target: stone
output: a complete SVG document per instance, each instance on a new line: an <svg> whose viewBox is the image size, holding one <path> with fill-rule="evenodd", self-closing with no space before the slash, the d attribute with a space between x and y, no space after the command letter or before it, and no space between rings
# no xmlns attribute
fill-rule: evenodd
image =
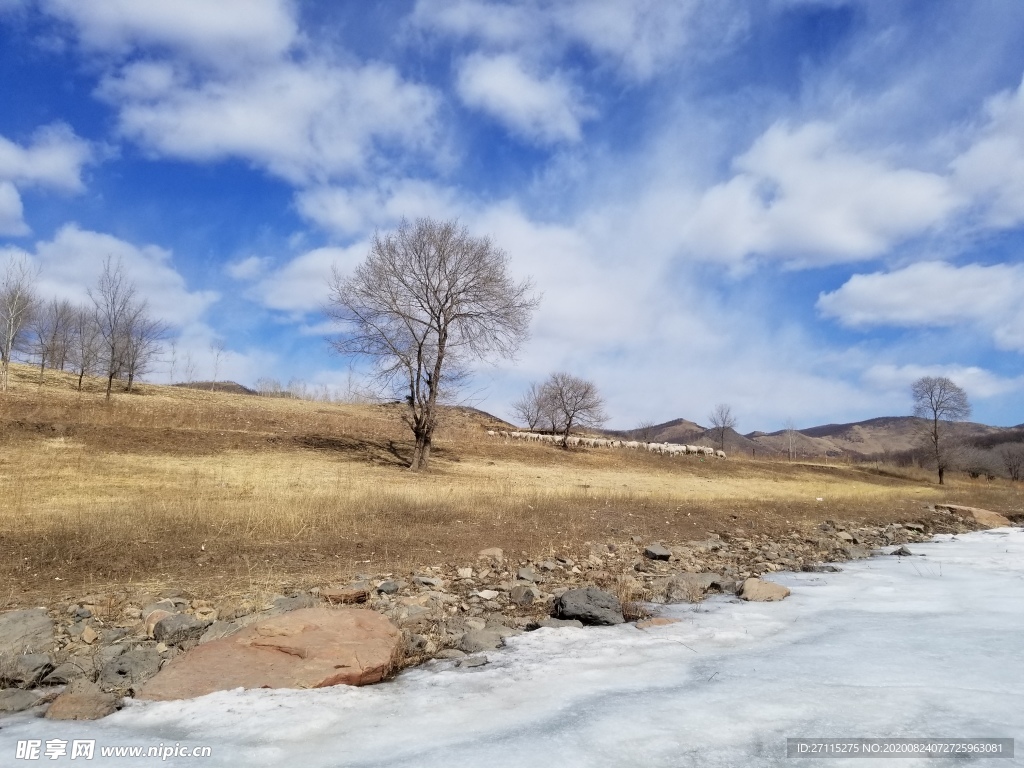
<svg viewBox="0 0 1024 768"><path fill-rule="evenodd" d="M465 652L454 648L444 649L439 651L435 654L435 658L448 660L453 659L464 659L467 655Z"/></svg>
<svg viewBox="0 0 1024 768"><path fill-rule="evenodd" d="M580 589L572 589L565 592L555 600L554 617L564 619L575 619L589 625L614 625L624 623L621 604L617 597L593 586Z"/></svg>
<svg viewBox="0 0 1024 768"><path fill-rule="evenodd" d="M63 720L97 720L116 711L118 699L115 695L103 692L96 684L82 678L74 682L56 698L44 714L47 719Z"/></svg>
<svg viewBox="0 0 1024 768"><path fill-rule="evenodd" d="M376 612L357 608L320 606L315 608L301 609L259 621L230 636L202 644L168 662L155 677L143 686L136 698L152 700L172 700L197 697L215 691L239 688L317 688L340 684L365 685L383 680L394 668L401 652L402 633L390 620Z"/></svg>
<svg viewBox="0 0 1024 768"><path fill-rule="evenodd" d="M890 555L899 556L914 556L911 550L905 546L901 546L896 549L890 553Z"/></svg>
<svg viewBox="0 0 1024 768"><path fill-rule="evenodd" d="M785 586L761 580L757 578L749 578L744 581L738 596L743 600L761 602L780 601L791 594L790 590Z"/></svg>
<svg viewBox="0 0 1024 768"><path fill-rule="evenodd" d="M371 593L368 584L362 583L360 584L354 584L343 588L327 589L322 590L320 594L329 604L359 604L367 602Z"/></svg>
<svg viewBox="0 0 1024 768"><path fill-rule="evenodd" d="M29 653L6 658L6 662L0 667L0 676L8 683L18 687L25 688L32 687L53 670L53 659L48 653Z"/></svg>
<svg viewBox="0 0 1024 768"><path fill-rule="evenodd" d="M154 625L153 638L157 641L168 645L180 647L190 642L198 642L209 626L210 622L201 621L185 614L173 614L162 619Z"/></svg>
<svg viewBox="0 0 1024 768"><path fill-rule="evenodd" d="M415 575L412 580L415 585L423 587L440 588L444 586L443 580L439 578L419 575Z"/></svg>
<svg viewBox="0 0 1024 768"><path fill-rule="evenodd" d="M1001 514L981 508L950 504L935 504L936 511L954 513L963 516L971 515L978 524L989 528L1009 526L1013 524Z"/></svg>
<svg viewBox="0 0 1024 768"><path fill-rule="evenodd" d="M83 677L87 677L91 680L95 672L92 659L88 657L74 657L59 665L42 680L43 685L65 685Z"/></svg>
<svg viewBox="0 0 1024 768"><path fill-rule="evenodd" d="M804 572L819 573L832 573L841 572L842 569L836 566L827 564L804 564L801 569Z"/></svg>
<svg viewBox="0 0 1024 768"><path fill-rule="evenodd" d="M24 711L40 703L41 696L33 692L19 689L12 688L0 690L0 713L12 713Z"/></svg>
<svg viewBox="0 0 1024 768"><path fill-rule="evenodd" d="M531 586L523 585L517 585L510 590L510 600L517 605L524 606L532 604L539 597L539 593L537 589Z"/></svg>
<svg viewBox="0 0 1024 768"><path fill-rule="evenodd" d="M849 559L865 559L871 557L871 551L867 548L856 546L847 546L843 548L843 550Z"/></svg>
<svg viewBox="0 0 1024 768"><path fill-rule="evenodd" d="M835 534L835 537L840 540L846 542L853 542L854 538L851 534L845 531L840 531Z"/></svg>
<svg viewBox="0 0 1024 768"><path fill-rule="evenodd" d="M517 570L517 579L524 581L535 582L540 578L539 576L532 567L524 567Z"/></svg>
<svg viewBox="0 0 1024 768"><path fill-rule="evenodd" d="M553 571L558 568L558 565L554 562L550 560L545 560L538 564L538 566L541 570L548 571Z"/></svg>
<svg viewBox="0 0 1024 768"><path fill-rule="evenodd" d="M399 582L391 580L386 580L377 586L377 592L383 594L395 594L401 589Z"/></svg>
<svg viewBox="0 0 1024 768"><path fill-rule="evenodd" d="M669 561L672 555L671 551L659 543L655 543L644 546L643 555L649 559L663 561Z"/></svg>
<svg viewBox="0 0 1024 768"><path fill-rule="evenodd" d="M276 615L296 610L299 610L313 607L317 605L318 601L309 594L302 593L286 597L282 596L274 599L271 614Z"/></svg>
<svg viewBox="0 0 1024 768"><path fill-rule="evenodd" d="M458 648L466 653L475 653L486 650L492 650L500 647L505 643L501 633L492 629L484 629L482 630L470 630L465 633L459 642Z"/></svg>
<svg viewBox="0 0 1024 768"><path fill-rule="evenodd" d="M475 656L467 658L459 662L457 662L460 668L473 668L483 666L489 663L488 657L482 655L480 656Z"/></svg>
<svg viewBox="0 0 1024 768"><path fill-rule="evenodd" d="M486 589L475 592L475 594L484 600L492 600L499 596L500 593L498 591L490 589Z"/></svg>
<svg viewBox="0 0 1024 768"><path fill-rule="evenodd" d="M662 626L665 626L680 622L681 619L665 617L654 617L652 618L643 620L636 622L635 626L639 629L645 629Z"/></svg>
<svg viewBox="0 0 1024 768"><path fill-rule="evenodd" d="M160 609L158 609L151 612L146 616L145 623L145 629L147 637L153 637L156 624L166 618L170 617L175 614L168 611Z"/></svg>
<svg viewBox="0 0 1024 768"><path fill-rule="evenodd" d="M155 611L163 611L169 613L174 613L178 612L178 606L172 599L163 599L144 606L141 611L141 615L144 621Z"/></svg>
<svg viewBox="0 0 1024 768"><path fill-rule="evenodd" d="M490 560L496 563L500 563L503 562L504 558L503 550L501 548L493 547L491 548L487 548L479 551L478 558Z"/></svg>
<svg viewBox="0 0 1024 768"><path fill-rule="evenodd" d="M666 587L665 593L667 602L698 602L712 589L722 592L735 592L735 583L716 573L705 572L703 573L681 573L674 576L670 579Z"/></svg>
<svg viewBox="0 0 1024 768"><path fill-rule="evenodd" d="M201 644L232 635L246 625L244 622L238 621L229 622L223 621L213 621L197 642Z"/></svg>
<svg viewBox="0 0 1024 768"><path fill-rule="evenodd" d="M94 630L92 626L86 625L83 629L80 636L81 641L90 645L99 639L100 635Z"/></svg>
<svg viewBox="0 0 1024 768"><path fill-rule="evenodd" d="M926 529L925 525L920 523L904 523L903 527L910 530L921 533L924 533Z"/></svg>
<svg viewBox="0 0 1024 768"><path fill-rule="evenodd" d="M54 623L44 608L36 608L11 611L0 613L0 656L28 653L39 653L51 650L53 642Z"/></svg>
<svg viewBox="0 0 1024 768"><path fill-rule="evenodd" d="M457 568L457 575L459 579L465 579L472 578L474 573L472 567L467 567L463 568Z"/></svg>
<svg viewBox="0 0 1024 768"><path fill-rule="evenodd" d="M100 671L97 682L102 690L121 690L138 686L154 676L159 670L161 662L160 655L156 648L137 648L126 652L106 663Z"/></svg>
<svg viewBox="0 0 1024 768"><path fill-rule="evenodd" d="M584 625L581 621L573 619L560 619L552 617L547 617L536 622L538 628L548 628L557 629L570 627L582 629Z"/></svg>

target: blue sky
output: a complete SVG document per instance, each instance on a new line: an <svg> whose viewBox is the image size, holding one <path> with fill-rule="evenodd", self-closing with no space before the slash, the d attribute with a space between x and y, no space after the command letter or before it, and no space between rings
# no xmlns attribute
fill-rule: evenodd
<svg viewBox="0 0 1024 768"><path fill-rule="evenodd" d="M827 0L527 1L290 2L286 0L0 0L0 260L26 255L39 266L43 293L81 300L108 255L120 258L157 314L174 327L176 380L190 358L198 379L213 375L214 344L226 347L219 374L250 385L261 375L344 387L351 363L329 353L321 308L332 264L345 271L365 257L372 232L418 216L454 217L508 251L515 273L533 278L544 297L527 344L516 361L481 365L468 398L478 406L507 417L509 402L531 381L564 369L595 380L607 398L612 427L684 416L702 422L717 402L731 403L743 432L909 413L909 383L922 374L948 375L969 391L977 420L1004 425L1024 423L1024 4L1013 0L891 2ZM171 375L169 354L149 377L160 382Z"/></svg>

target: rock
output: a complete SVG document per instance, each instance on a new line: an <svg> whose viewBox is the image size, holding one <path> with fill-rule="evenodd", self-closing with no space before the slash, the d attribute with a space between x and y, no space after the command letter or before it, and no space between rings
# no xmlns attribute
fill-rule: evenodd
<svg viewBox="0 0 1024 768"><path fill-rule="evenodd" d="M114 694L105 693L95 684L83 678L75 681L52 702L45 715L46 719L65 720L96 720L110 714L116 710L117 698Z"/></svg>
<svg viewBox="0 0 1024 768"><path fill-rule="evenodd" d="M145 620L145 629L147 637L153 637L156 624L166 618L170 617L174 614L165 610L157 609L149 613Z"/></svg>
<svg viewBox="0 0 1024 768"><path fill-rule="evenodd" d="M890 553L890 555L901 556L914 556L911 550L905 546L901 546L896 549Z"/></svg>
<svg viewBox="0 0 1024 768"><path fill-rule="evenodd" d="M460 668L473 668L486 665L490 662L486 656L476 656L467 658L457 663Z"/></svg>
<svg viewBox="0 0 1024 768"><path fill-rule="evenodd" d="M91 680L96 672L91 657L74 657L59 665L42 680L43 685L65 685L85 676Z"/></svg>
<svg viewBox="0 0 1024 768"><path fill-rule="evenodd" d="M457 568L457 574L458 578L463 579L473 578L473 571L472 567L466 567L464 568Z"/></svg>
<svg viewBox="0 0 1024 768"><path fill-rule="evenodd" d="M153 638L159 642L180 647L192 641L197 642L209 627L210 622L201 621L185 614L173 614L160 620L154 627Z"/></svg>
<svg viewBox="0 0 1024 768"><path fill-rule="evenodd" d="M840 531L835 534L835 538L845 542L853 542L854 538L851 534L845 531Z"/></svg>
<svg viewBox="0 0 1024 768"><path fill-rule="evenodd" d="M172 599L163 599L154 603L148 604L142 608L141 613L143 620L147 620L150 615L156 611L162 611L168 613L177 613L179 609L178 605Z"/></svg>
<svg viewBox="0 0 1024 768"><path fill-rule="evenodd" d="M202 607L204 608L199 608L194 611L194 615L196 619L209 623L216 621L219 617L219 612L217 609L210 607Z"/></svg>
<svg viewBox="0 0 1024 768"><path fill-rule="evenodd" d="M504 640L500 632L490 629L485 629L481 630L470 630L464 634L457 647L466 653L475 653L486 650L492 650L500 647L504 644Z"/></svg>
<svg viewBox="0 0 1024 768"><path fill-rule="evenodd" d="M672 555L671 551L659 543L655 543L644 546L643 555L649 559L664 561L669 561Z"/></svg>
<svg viewBox="0 0 1024 768"><path fill-rule="evenodd" d="M702 573L681 573L674 576L669 580L665 590L666 600L670 602L699 602L709 591L713 589L723 592L735 592L735 583L716 573L706 572Z"/></svg>
<svg viewBox="0 0 1024 768"><path fill-rule="evenodd" d="M487 548L479 551L478 558L490 560L496 563L500 563L504 561L503 550L500 548L495 547L491 548Z"/></svg>
<svg viewBox="0 0 1024 768"><path fill-rule="evenodd" d="M483 630L486 626L486 621L482 618L467 618L464 622L465 627L470 630Z"/></svg>
<svg viewBox="0 0 1024 768"><path fill-rule="evenodd" d="M822 564L804 564L801 569L804 572L819 573L832 573L841 572L842 569L834 565Z"/></svg>
<svg viewBox="0 0 1024 768"><path fill-rule="evenodd" d="M423 587L440 588L444 586L443 580L439 578L419 575L415 575L412 580L414 584Z"/></svg>
<svg viewBox="0 0 1024 768"><path fill-rule="evenodd" d="M228 622L222 621L214 621L206 630L197 643L202 644L218 639L229 636L242 629L245 624L239 621Z"/></svg>
<svg viewBox="0 0 1024 768"><path fill-rule="evenodd" d="M321 607L297 610L257 622L228 637L202 644L172 660L142 688L137 698L153 700L171 700L196 697L214 691L238 688L316 688L340 684L363 685L380 681L393 670L401 648L402 634L391 621L374 611L352 608Z"/></svg>
<svg viewBox="0 0 1024 768"><path fill-rule="evenodd" d="M680 622L680 619L665 617L655 617L636 622L635 626L639 629L646 629L654 627L665 626Z"/></svg>
<svg viewBox="0 0 1024 768"><path fill-rule="evenodd" d="M910 530L921 533L925 532L926 528L924 524L918 523L904 523L903 527Z"/></svg>
<svg viewBox="0 0 1024 768"><path fill-rule="evenodd" d="M525 581L534 582L538 581L539 576L532 567L524 567L517 570L517 579Z"/></svg>
<svg viewBox="0 0 1024 768"><path fill-rule="evenodd" d="M271 610L271 615L276 615L296 610L299 610L313 607L317 605L317 600L310 595L303 593L285 597L285 596L278 597L273 600L273 607Z"/></svg>
<svg viewBox="0 0 1024 768"><path fill-rule="evenodd" d="M105 664L101 669L97 682L102 690L121 690L133 687L137 687L155 675L159 670L161 662L160 655L156 648L137 648L126 652Z"/></svg>
<svg viewBox="0 0 1024 768"><path fill-rule="evenodd" d="M1005 517L1001 514L980 508L950 504L935 504L936 511L954 513L963 516L971 515L975 521L981 525L989 528L1010 526L1012 523Z"/></svg>
<svg viewBox="0 0 1024 768"><path fill-rule="evenodd" d="M53 670L53 659L48 653L31 653L8 657L0 670L0 676L4 681L17 687L26 688L32 687Z"/></svg>
<svg viewBox="0 0 1024 768"><path fill-rule="evenodd" d="M388 594L388 595L397 593L401 589L399 582L391 580L386 580L377 586L377 592L381 594Z"/></svg>
<svg viewBox="0 0 1024 768"><path fill-rule="evenodd" d="M342 588L322 590L320 594L328 603L335 604L359 604L364 603L369 599L370 593L369 585L362 583Z"/></svg>
<svg viewBox="0 0 1024 768"><path fill-rule="evenodd" d="M91 626L87 625L83 629L80 636L81 641L90 645L96 641L100 636Z"/></svg>
<svg viewBox="0 0 1024 768"><path fill-rule="evenodd" d="M554 617L564 619L575 619L590 625L612 625L625 623L620 602L614 595L591 586L580 589L572 589L565 592L555 600Z"/></svg>
<svg viewBox="0 0 1024 768"><path fill-rule="evenodd" d="M842 549L850 559L865 559L871 557L871 551L867 548L856 546L847 546Z"/></svg>
<svg viewBox="0 0 1024 768"><path fill-rule="evenodd" d="M532 604L538 598L540 594L537 589L531 586L519 585L512 588L510 592L510 600L515 604L523 606Z"/></svg>
<svg viewBox="0 0 1024 768"><path fill-rule="evenodd" d="M791 594L790 590L784 586L754 578L749 578L744 581L738 596L744 600L751 601L763 602L770 601L780 601Z"/></svg>
<svg viewBox="0 0 1024 768"><path fill-rule="evenodd" d="M435 658L442 659L461 659L467 656L466 652L452 648L450 649L444 649L439 651L435 654Z"/></svg>
<svg viewBox="0 0 1024 768"><path fill-rule="evenodd" d="M20 712L29 709L39 703L42 697L34 692L14 688L0 690L0 713L11 713Z"/></svg>
<svg viewBox="0 0 1024 768"><path fill-rule="evenodd" d="M478 596L484 600L492 600L499 596L500 593L498 591L490 589L486 589L475 592L476 596Z"/></svg>
<svg viewBox="0 0 1024 768"><path fill-rule="evenodd" d="M554 562L550 560L546 560L538 564L538 566L541 570L548 571L553 571L558 568L558 565Z"/></svg>
<svg viewBox="0 0 1024 768"><path fill-rule="evenodd" d="M549 628L556 629L569 627L582 629L584 625L581 621L573 619L560 619L552 617L547 617L536 622L536 628Z"/></svg>
<svg viewBox="0 0 1024 768"><path fill-rule="evenodd" d="M53 644L54 624L43 607L5 612L0 615L0 656L48 652Z"/></svg>

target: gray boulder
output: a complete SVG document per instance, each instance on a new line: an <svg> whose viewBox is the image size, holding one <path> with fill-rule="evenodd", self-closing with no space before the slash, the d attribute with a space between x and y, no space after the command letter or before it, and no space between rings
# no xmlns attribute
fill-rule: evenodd
<svg viewBox="0 0 1024 768"><path fill-rule="evenodd" d="M554 629L570 627L577 628L583 628L583 622L573 619L560 619L549 617L536 622L536 628L552 628Z"/></svg>
<svg viewBox="0 0 1024 768"><path fill-rule="evenodd" d="M154 626L153 635L154 639L167 645L180 647L192 641L198 642L212 622L202 621L185 614L173 614L162 619Z"/></svg>
<svg viewBox="0 0 1024 768"><path fill-rule="evenodd" d="M757 578L748 578L743 583L738 596L744 600L759 602L766 602L779 601L789 596L791 592L787 587L771 582L763 581Z"/></svg>
<svg viewBox="0 0 1024 768"><path fill-rule="evenodd" d="M518 569L517 574L517 579L524 581L535 582L540 578L539 576L532 567L527 566Z"/></svg>
<svg viewBox="0 0 1024 768"><path fill-rule="evenodd" d="M54 624L43 607L5 612L0 615L0 656L30 653L43 653L52 649Z"/></svg>
<svg viewBox="0 0 1024 768"><path fill-rule="evenodd" d="M283 596L273 599L273 608L268 612L267 616L274 616L291 611L296 610L314 607L318 605L319 601L307 593L302 593L287 597Z"/></svg>
<svg viewBox="0 0 1024 768"><path fill-rule="evenodd" d="M127 689L139 685L155 675L159 671L161 660L160 655L154 647L132 649L108 662L102 667L97 682L101 689L107 691Z"/></svg>
<svg viewBox="0 0 1024 768"><path fill-rule="evenodd" d="M524 606L532 604L540 595L539 591L534 586L521 585L517 585L510 590L509 596L511 601L518 605Z"/></svg>
<svg viewBox="0 0 1024 768"><path fill-rule="evenodd" d="M95 674L95 670L92 658L86 655L71 658L59 665L42 680L43 685L66 685L80 678L84 677L91 680Z"/></svg>
<svg viewBox="0 0 1024 768"><path fill-rule="evenodd" d="M476 653L487 650L492 650L501 647L504 643L502 635L499 631L488 629L481 630L469 630L463 636L458 645L458 649L469 654Z"/></svg>
<svg viewBox="0 0 1024 768"><path fill-rule="evenodd" d="M41 697L37 694L33 692L19 689L5 689L0 691L0 713L11 713L20 712L29 709L38 703Z"/></svg>
<svg viewBox="0 0 1024 768"><path fill-rule="evenodd" d="M9 657L0 669L0 677L8 684L23 688L33 687L49 673L53 670L53 659L48 653L28 653Z"/></svg>
<svg viewBox="0 0 1024 768"><path fill-rule="evenodd" d="M561 619L575 619L587 625L614 625L624 623L621 602L613 595L592 586L580 589L572 589L565 592L555 600L553 617Z"/></svg>
<svg viewBox="0 0 1024 768"><path fill-rule="evenodd" d="M401 589L400 583L393 580L386 580L377 586L377 592L381 594L388 594L388 595L397 593Z"/></svg>
<svg viewBox="0 0 1024 768"><path fill-rule="evenodd" d="M644 547L643 555L649 559L663 561L669 561L672 555L671 551L659 543L653 543Z"/></svg>

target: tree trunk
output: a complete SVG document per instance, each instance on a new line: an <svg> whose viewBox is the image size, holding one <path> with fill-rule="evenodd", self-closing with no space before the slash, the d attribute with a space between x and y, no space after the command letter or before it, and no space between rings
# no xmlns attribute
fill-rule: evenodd
<svg viewBox="0 0 1024 768"><path fill-rule="evenodd" d="M105 395L105 399L109 400L111 398L112 388L112 383L115 376L115 372L111 371L108 375L108 381Z"/></svg>
<svg viewBox="0 0 1024 768"><path fill-rule="evenodd" d="M938 481L940 485L944 485L944 467L939 466L938 471L938 476L939 480Z"/></svg>
<svg viewBox="0 0 1024 768"><path fill-rule="evenodd" d="M82 390L82 386L84 374L84 368L83 368L78 377L78 391L81 392Z"/></svg>
<svg viewBox="0 0 1024 768"><path fill-rule="evenodd" d="M129 393L132 392L132 388L133 384L134 374L133 372L129 372L128 379L128 383L127 390Z"/></svg>
<svg viewBox="0 0 1024 768"><path fill-rule="evenodd" d="M426 429L416 429L416 437L413 456L409 467L411 471L419 471L424 469L428 466L431 444L431 437Z"/></svg>

